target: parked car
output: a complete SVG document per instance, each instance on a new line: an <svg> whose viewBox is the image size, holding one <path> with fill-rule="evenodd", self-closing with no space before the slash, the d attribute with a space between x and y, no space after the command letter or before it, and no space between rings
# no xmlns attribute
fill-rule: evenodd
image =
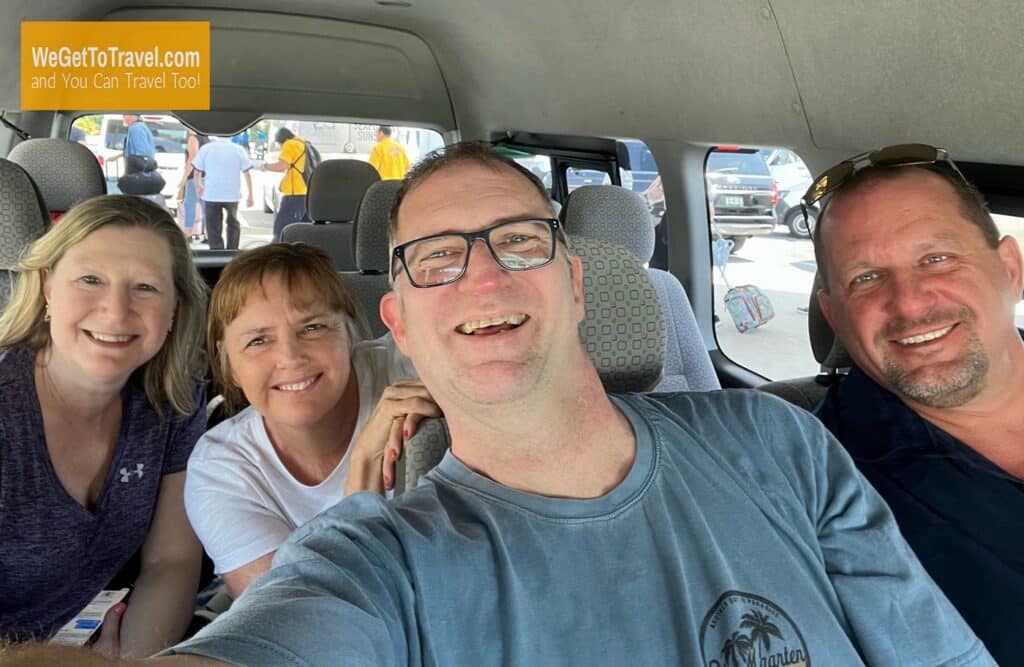
<svg viewBox="0 0 1024 667"><path fill-rule="evenodd" d="M777 220L775 206L778 201L778 188L762 156L754 149L719 149L709 152L705 170L713 233L719 234L733 241L733 252L738 251L750 236L773 233Z"/></svg>
<svg viewBox="0 0 1024 667"><path fill-rule="evenodd" d="M799 184L811 181L812 175L802 159L794 151L783 148L764 148L759 151L763 158L780 191L792 191L798 189ZM804 192L810 184L803 186Z"/></svg>
<svg viewBox="0 0 1024 667"><path fill-rule="evenodd" d="M817 221L819 210L817 205L810 207L805 218L800 207L800 201L812 182L811 177L790 185L787 190L779 186L778 201L775 208L778 222L786 226L791 235L800 238L810 238L812 232Z"/></svg>
<svg viewBox="0 0 1024 667"><path fill-rule="evenodd" d="M609 174L603 171L590 169L582 169L574 167L568 167L566 171L566 182L569 193L581 186L590 185L606 185L612 183ZM620 168L621 186L634 190L634 179L631 171ZM547 171L539 174L544 185L550 190L552 186L552 179L550 166Z"/></svg>
<svg viewBox="0 0 1024 667"><path fill-rule="evenodd" d="M634 192L643 193L647 191L658 176L658 169L652 152L643 141L635 140L626 140L621 143L626 145L630 158L630 172L632 179L632 188Z"/></svg>

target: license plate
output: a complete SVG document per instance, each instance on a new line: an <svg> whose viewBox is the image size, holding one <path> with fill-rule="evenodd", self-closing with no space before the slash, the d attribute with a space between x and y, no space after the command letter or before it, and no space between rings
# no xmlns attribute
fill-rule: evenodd
<svg viewBox="0 0 1024 667"><path fill-rule="evenodd" d="M743 196L724 196L724 206L727 207L739 208L744 206Z"/></svg>

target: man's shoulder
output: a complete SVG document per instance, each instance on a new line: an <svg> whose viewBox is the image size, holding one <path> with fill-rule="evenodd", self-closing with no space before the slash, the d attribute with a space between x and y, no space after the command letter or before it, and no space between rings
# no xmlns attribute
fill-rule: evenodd
<svg viewBox="0 0 1024 667"><path fill-rule="evenodd" d="M775 396L753 389L727 389L705 392L687 392L626 395L627 400L663 435L677 429L688 434L699 446L720 452L734 450L747 456L756 456L760 450L773 458L791 458L796 451L805 452L811 448L817 448L825 438L823 426L810 413Z"/></svg>
<svg viewBox="0 0 1024 667"><path fill-rule="evenodd" d="M387 499L378 494L366 491L347 496L294 531L288 541L300 548L308 548L320 552L333 548L341 537L369 549L393 547L405 543L415 535L431 535L433 539L438 539L450 523L441 519L451 512L438 495L435 482L428 479L423 481L416 487L392 499Z"/></svg>
<svg viewBox="0 0 1024 667"><path fill-rule="evenodd" d="M672 392L629 395L641 405L658 406L680 415L712 418L712 416L724 414L736 419L758 421L766 415L801 415L804 411L774 395L754 389L722 389L718 390L697 392Z"/></svg>

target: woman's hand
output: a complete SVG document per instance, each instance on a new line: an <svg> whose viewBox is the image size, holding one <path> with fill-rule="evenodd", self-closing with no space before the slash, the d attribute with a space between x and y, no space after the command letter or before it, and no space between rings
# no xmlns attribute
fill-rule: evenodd
<svg viewBox="0 0 1024 667"><path fill-rule="evenodd" d="M100 635L92 645L93 649L108 658L115 659L120 658L120 628L123 615L127 608L126 603L120 602L108 610L103 619L100 629Z"/></svg>
<svg viewBox="0 0 1024 667"><path fill-rule="evenodd" d="M363 490L381 492L393 488L395 480L395 462L401 453L403 442L414 434L419 423L424 418L434 418L443 416L425 387L419 380L399 380L386 388L354 445L345 488L346 495Z"/></svg>

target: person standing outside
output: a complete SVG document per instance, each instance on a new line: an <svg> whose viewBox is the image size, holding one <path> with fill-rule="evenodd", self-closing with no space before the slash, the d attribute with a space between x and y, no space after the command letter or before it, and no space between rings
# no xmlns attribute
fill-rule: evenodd
<svg viewBox="0 0 1024 667"><path fill-rule="evenodd" d="M409 167L409 160L404 148L391 138L392 130L391 126L380 125L377 132L377 143L372 150L369 159L369 163L376 168L380 175L382 180L395 179L403 179Z"/></svg>
<svg viewBox="0 0 1024 667"><path fill-rule="evenodd" d="M137 114L124 114L123 122L127 129L123 151L112 156L109 161L117 161L123 157L125 161L124 174L130 174L145 171L151 171L156 169L155 155L156 151L154 138L152 132Z"/></svg>
<svg viewBox="0 0 1024 667"><path fill-rule="evenodd" d="M278 159L275 163L264 163L261 170L285 173L278 187L282 195L273 224L273 242L279 242L284 227L295 222L310 222L306 205L306 197L308 186L303 177L306 160L306 148L305 141L283 126L276 131L275 140L281 147Z"/></svg>
<svg viewBox="0 0 1024 667"><path fill-rule="evenodd" d="M196 175L192 163L197 156L200 149L210 141L208 137L189 130L188 134L185 166L182 171L182 178L178 187L178 201L183 210L182 222L185 233L194 241L205 241L203 207L199 206L200 202L195 188Z"/></svg>
<svg viewBox="0 0 1024 667"><path fill-rule="evenodd" d="M252 165L245 151L233 142L214 139L201 148L192 163L195 173L197 194L204 203L204 212L210 249L238 249L240 239L240 225L237 215L238 204L241 197L241 176L245 178L247 190L247 206L251 207L254 201L251 174ZM225 214L227 222L226 243L222 234Z"/></svg>

